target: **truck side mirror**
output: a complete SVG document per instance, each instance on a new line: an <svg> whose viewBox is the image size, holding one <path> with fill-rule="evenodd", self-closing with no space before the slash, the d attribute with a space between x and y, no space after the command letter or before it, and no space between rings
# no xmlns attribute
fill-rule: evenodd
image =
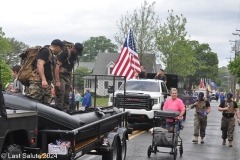
<svg viewBox="0 0 240 160"><path fill-rule="evenodd" d="M170 96L170 93L163 93L165 92L161 93L164 95L164 98L167 98L167 96Z"/></svg>

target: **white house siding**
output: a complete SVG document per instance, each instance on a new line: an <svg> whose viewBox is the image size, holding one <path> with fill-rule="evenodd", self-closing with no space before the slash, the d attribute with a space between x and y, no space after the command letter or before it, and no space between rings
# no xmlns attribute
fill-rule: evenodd
<svg viewBox="0 0 240 160"><path fill-rule="evenodd" d="M111 93L108 93L108 89L106 88L105 90L105 85L104 87L105 81L108 82L108 86L112 86L113 84L113 78L110 79L105 79L105 80L101 79L98 79L97 82L96 94L99 96L107 96ZM95 80L93 79L91 79L91 86L89 83L89 86L87 86L85 85L85 89L88 88L90 88L90 92L94 92L95 90ZM122 82L123 84L124 80L120 79L122 80L117 80L116 78L115 83L115 90L119 89L118 88L118 82ZM85 81L85 83L86 85L87 78Z"/></svg>

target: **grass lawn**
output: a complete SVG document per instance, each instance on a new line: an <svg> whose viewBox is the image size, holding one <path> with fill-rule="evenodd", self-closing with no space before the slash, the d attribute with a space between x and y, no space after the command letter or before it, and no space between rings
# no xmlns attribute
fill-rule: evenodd
<svg viewBox="0 0 240 160"><path fill-rule="evenodd" d="M108 99L110 98L96 98L96 107L107 107L108 105ZM92 97L92 106L94 106L94 97Z"/></svg>

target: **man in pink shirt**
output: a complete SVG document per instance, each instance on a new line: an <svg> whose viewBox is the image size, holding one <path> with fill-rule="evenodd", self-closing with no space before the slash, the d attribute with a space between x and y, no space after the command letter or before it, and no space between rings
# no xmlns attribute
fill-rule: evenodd
<svg viewBox="0 0 240 160"><path fill-rule="evenodd" d="M166 110L179 111L180 113L178 117L175 117L175 122L177 121L181 121L183 120L183 116L185 112L185 107L181 99L177 98L178 93L176 88L172 88L171 91L171 98L167 99L163 107L163 110ZM169 130L174 124L172 119L166 119L166 129L168 129ZM175 130L178 131L180 130L179 125L177 122L175 125Z"/></svg>

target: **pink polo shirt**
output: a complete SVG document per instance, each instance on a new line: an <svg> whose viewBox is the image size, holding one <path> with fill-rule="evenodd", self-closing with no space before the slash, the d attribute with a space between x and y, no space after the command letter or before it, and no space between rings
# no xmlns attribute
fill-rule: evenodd
<svg viewBox="0 0 240 160"><path fill-rule="evenodd" d="M167 99L165 103L164 102L163 110L169 110L183 112L181 111L185 110L185 107L181 99L177 98L174 100L172 98L168 98L170 99ZM172 122L172 121L171 119L167 119L167 122Z"/></svg>

